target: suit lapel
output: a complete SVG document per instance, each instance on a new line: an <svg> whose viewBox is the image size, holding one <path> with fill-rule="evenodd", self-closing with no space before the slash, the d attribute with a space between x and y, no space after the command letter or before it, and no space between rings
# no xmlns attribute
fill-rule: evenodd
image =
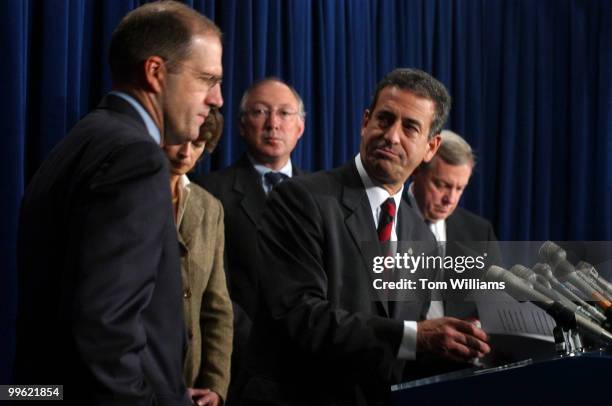
<svg viewBox="0 0 612 406"><path fill-rule="evenodd" d="M372 216L372 211L365 190L353 161L351 163L341 168L339 173L342 178L343 189L342 194L342 202L348 211L345 221L346 226L352 237L353 241L359 252L370 282L379 277L372 272L372 260L374 256L383 255L377 239L377 234ZM388 317L389 315L387 299L383 292L375 290L378 305L381 313Z"/></svg>
<svg viewBox="0 0 612 406"><path fill-rule="evenodd" d="M234 192L241 196L240 203L242 209L251 222L256 226L265 207L266 196L263 190L259 176L248 159L247 155L243 155L239 162L233 184L233 188Z"/></svg>
<svg viewBox="0 0 612 406"><path fill-rule="evenodd" d="M180 231L179 236L179 241L186 246L189 246L193 237L200 227L206 210L202 200L193 198L187 187L185 194L185 200L183 204L184 210L185 210L181 218L179 227ZM188 204L186 202L191 199Z"/></svg>
<svg viewBox="0 0 612 406"><path fill-rule="evenodd" d="M240 203L242 209L253 225L257 225L265 207L267 197L263 189L260 177L245 153L238 162L236 174L234 179L233 188L234 192L242 196ZM294 165L293 170L293 176L300 176L305 173Z"/></svg>
<svg viewBox="0 0 612 406"><path fill-rule="evenodd" d="M400 202L400 207L398 211L396 229L397 233L398 241L405 241L409 239L410 233L409 225L406 219L406 210L413 210L403 199Z"/></svg>
<svg viewBox="0 0 612 406"><path fill-rule="evenodd" d="M398 222L397 226L398 234L398 238L401 252L419 252L424 249L429 255L434 254L436 249L435 238L425 223L414 197L409 192L410 184L406 184L404 188L400 209L398 213ZM417 300L417 304L406 302L396 310L395 318L406 319L420 319L424 317L429 307L430 298L430 292L426 290L424 291L419 291L414 295ZM422 228L424 232L431 236L431 243L434 244L430 250L426 249L424 236L418 237L415 241L416 232L416 228ZM432 277L429 274L421 277ZM418 220L419 224L413 222ZM417 271L422 273L422 270Z"/></svg>
<svg viewBox="0 0 612 406"><path fill-rule="evenodd" d="M305 172L299 168L298 168L295 166L293 166L293 176L301 176L306 174L308 172Z"/></svg>
<svg viewBox="0 0 612 406"><path fill-rule="evenodd" d="M455 218L452 213L445 221L446 229L446 240L449 241L456 241L457 237L455 231L456 229Z"/></svg>

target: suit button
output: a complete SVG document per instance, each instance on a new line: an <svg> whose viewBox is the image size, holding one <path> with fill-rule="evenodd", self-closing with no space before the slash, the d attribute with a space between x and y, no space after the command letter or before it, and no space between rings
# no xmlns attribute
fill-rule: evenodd
<svg viewBox="0 0 612 406"><path fill-rule="evenodd" d="M191 297L191 293L189 289L185 289L183 293L184 300L185 299L189 299Z"/></svg>
<svg viewBox="0 0 612 406"><path fill-rule="evenodd" d="M188 339L191 340L193 339L193 331L190 329L189 328L188 335Z"/></svg>

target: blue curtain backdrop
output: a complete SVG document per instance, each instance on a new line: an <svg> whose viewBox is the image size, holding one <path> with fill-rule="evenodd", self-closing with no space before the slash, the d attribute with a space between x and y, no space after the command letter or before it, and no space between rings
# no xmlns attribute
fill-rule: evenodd
<svg viewBox="0 0 612 406"><path fill-rule="evenodd" d="M446 84L455 100L448 127L465 136L479 154L479 162L462 205L490 219L503 240L612 240L612 2L591 0L368 0L337 1L329 0L213 0L188 3L216 21L224 32L224 84L226 128L220 147L199 170L217 169L231 164L243 151L237 132L236 116L240 94L253 80L272 74L293 84L305 100L307 115L306 131L293 156L296 164L311 171L341 165L358 151L360 118L376 82L395 66L418 67L431 73ZM12 355L15 308L15 260L18 207L25 185L50 150L84 114L94 107L110 86L106 55L111 32L123 15L143 2L122 0L5 0L0 3L0 81L1 85L0 132L4 140L0 160L4 222L1 229L0 320L0 383L7 382Z"/></svg>

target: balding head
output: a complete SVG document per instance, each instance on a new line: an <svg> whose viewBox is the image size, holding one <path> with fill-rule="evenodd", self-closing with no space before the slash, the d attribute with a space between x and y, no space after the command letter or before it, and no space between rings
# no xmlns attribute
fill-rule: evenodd
<svg viewBox="0 0 612 406"><path fill-rule="evenodd" d="M112 79L114 84L134 84L138 82L143 63L151 56L161 57L165 62L168 69L173 70L177 64L189 58L193 36L212 36L220 41L221 33L215 23L193 9L181 3L174 1L163 1L146 4L133 10L123 18L113 33L109 51L109 61Z"/></svg>
<svg viewBox="0 0 612 406"><path fill-rule="evenodd" d="M240 133L247 145L248 151L252 158L273 170L279 170L288 163L291 154L304 130L304 106L301 98L294 88L277 78L266 78L251 85L243 95L240 108Z"/></svg>

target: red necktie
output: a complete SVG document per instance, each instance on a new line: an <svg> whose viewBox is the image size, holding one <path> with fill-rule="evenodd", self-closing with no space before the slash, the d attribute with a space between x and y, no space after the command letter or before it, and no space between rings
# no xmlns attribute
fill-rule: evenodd
<svg viewBox="0 0 612 406"><path fill-rule="evenodd" d="M378 237L381 244L386 252L385 256L392 256L391 247L387 243L391 240L391 236L396 210L395 200L393 198L389 198L380 206L381 208L377 232L378 232ZM386 291L388 306L389 315L395 314L395 304L392 297L395 295L395 292ZM393 281L393 277L391 273L394 268L386 268L383 276L382 274L383 280L388 282Z"/></svg>
<svg viewBox="0 0 612 406"><path fill-rule="evenodd" d="M394 198L388 198L381 206L381 210L379 220L378 229L377 229L379 241L382 242L386 242L390 241L393 224L396 212L396 206Z"/></svg>

